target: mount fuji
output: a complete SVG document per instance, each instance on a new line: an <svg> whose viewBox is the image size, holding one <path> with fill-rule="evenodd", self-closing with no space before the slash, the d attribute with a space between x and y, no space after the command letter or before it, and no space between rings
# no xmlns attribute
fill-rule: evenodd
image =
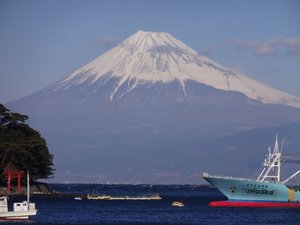
<svg viewBox="0 0 300 225"><path fill-rule="evenodd" d="M186 81L194 81L220 90L241 92L249 98L257 100L266 103L283 104L300 108L300 99L262 84L245 76L239 75L209 59L200 55L195 51L180 41L176 39L167 33L145 32L139 31L111 50L75 72L60 82L54 91L61 89L66 90L82 84L87 85L91 85L100 81L104 83L113 78L119 79L110 96L111 102L118 92L120 97L129 92L139 85L148 83L149 84L160 83L167 84L176 81L179 83L185 96L187 95L185 87ZM122 86L126 87L126 90L120 91Z"/></svg>
<svg viewBox="0 0 300 225"><path fill-rule="evenodd" d="M138 31L117 46L66 77L29 96L8 104L10 109L29 115L31 125L40 131L47 140L50 149L55 156L56 174L56 181L82 182L139 183L199 183L198 175L205 169L215 170L220 169L220 165L207 165L222 149L213 149L209 152L201 148L201 143L220 138L256 129L263 129L295 122L300 120L300 98L273 88L233 71L201 55L168 33Z"/></svg>

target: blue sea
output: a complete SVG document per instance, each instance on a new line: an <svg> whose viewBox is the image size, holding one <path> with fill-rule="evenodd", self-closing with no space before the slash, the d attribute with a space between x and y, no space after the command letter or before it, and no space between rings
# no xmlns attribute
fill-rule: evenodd
<svg viewBox="0 0 300 225"><path fill-rule="evenodd" d="M54 196L50 195L48 196L36 195L31 198L32 202L35 202L38 209L38 215L28 221L22 222L0 222L0 224L41 224L65 225L69 224L80 225L137 225L141 224L150 225L196 225L207 224L211 225L267 224L293 225L300 224L300 209L286 208L214 208L208 206L208 202L214 200L224 200L222 194L210 186L178 185L109 185L84 184L51 184L50 188L60 194ZM82 196L87 194L95 193L113 196L139 196L159 193L163 200L149 201L145 200L141 201L118 200L112 201L90 200L74 200L74 196ZM173 201L182 201L186 206L181 208L171 206ZM20 197L13 197L10 203L20 200Z"/></svg>

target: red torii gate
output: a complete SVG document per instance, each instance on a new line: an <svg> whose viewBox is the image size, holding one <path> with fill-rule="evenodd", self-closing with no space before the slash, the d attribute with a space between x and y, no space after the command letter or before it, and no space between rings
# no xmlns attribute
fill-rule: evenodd
<svg viewBox="0 0 300 225"><path fill-rule="evenodd" d="M7 189L9 193L11 189L11 180L17 178L18 180L18 193L20 193L21 187L21 177L24 173L23 171L8 170L4 171L4 173L6 175L7 183Z"/></svg>

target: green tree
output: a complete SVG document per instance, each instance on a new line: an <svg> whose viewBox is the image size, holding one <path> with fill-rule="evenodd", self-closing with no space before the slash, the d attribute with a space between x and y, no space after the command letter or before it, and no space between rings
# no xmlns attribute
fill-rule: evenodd
<svg viewBox="0 0 300 225"><path fill-rule="evenodd" d="M0 103L0 170L0 174L2 175L4 171L7 167L17 170L25 171L30 171L31 180L35 180L43 178L49 178L53 173L53 156L49 152L45 139L35 130L25 123L28 118L28 116L12 112ZM5 178L4 176L0 176L0 182L2 186L5 182Z"/></svg>

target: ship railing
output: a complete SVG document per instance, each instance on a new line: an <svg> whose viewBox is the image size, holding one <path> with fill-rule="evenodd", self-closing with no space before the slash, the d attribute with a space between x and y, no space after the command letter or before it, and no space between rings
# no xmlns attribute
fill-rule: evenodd
<svg viewBox="0 0 300 225"><path fill-rule="evenodd" d="M224 176L210 175L207 173L203 173L203 177L214 178L228 179L232 179L244 181L255 181L257 180L246 178L235 177L229 176Z"/></svg>

